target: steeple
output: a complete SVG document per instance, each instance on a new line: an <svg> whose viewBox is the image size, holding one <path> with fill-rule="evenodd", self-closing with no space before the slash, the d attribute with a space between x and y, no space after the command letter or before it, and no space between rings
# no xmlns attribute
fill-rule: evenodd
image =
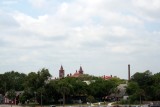
<svg viewBox="0 0 160 107"><path fill-rule="evenodd" d="M83 74L83 70L81 66L80 65L79 73L82 74Z"/></svg>
<svg viewBox="0 0 160 107"><path fill-rule="evenodd" d="M63 70L63 66L61 64L60 70Z"/></svg>
<svg viewBox="0 0 160 107"><path fill-rule="evenodd" d="M64 74L65 74L62 64L59 71L59 78L64 78Z"/></svg>

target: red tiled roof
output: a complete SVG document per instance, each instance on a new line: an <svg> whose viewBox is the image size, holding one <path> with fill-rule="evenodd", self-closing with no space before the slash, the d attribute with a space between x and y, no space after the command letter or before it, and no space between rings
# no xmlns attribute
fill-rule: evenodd
<svg viewBox="0 0 160 107"><path fill-rule="evenodd" d="M101 77L106 80L113 78L111 77L113 76L105 76L105 75Z"/></svg>
<svg viewBox="0 0 160 107"><path fill-rule="evenodd" d="M72 76L73 77L78 77L82 74L81 73L76 71Z"/></svg>

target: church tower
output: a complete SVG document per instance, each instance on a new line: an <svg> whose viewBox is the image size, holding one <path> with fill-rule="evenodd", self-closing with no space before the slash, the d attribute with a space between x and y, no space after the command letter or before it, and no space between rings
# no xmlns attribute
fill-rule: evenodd
<svg viewBox="0 0 160 107"><path fill-rule="evenodd" d="M81 66L80 65L79 74L83 74L83 70Z"/></svg>
<svg viewBox="0 0 160 107"><path fill-rule="evenodd" d="M62 64L59 71L59 78L64 78L64 72Z"/></svg>

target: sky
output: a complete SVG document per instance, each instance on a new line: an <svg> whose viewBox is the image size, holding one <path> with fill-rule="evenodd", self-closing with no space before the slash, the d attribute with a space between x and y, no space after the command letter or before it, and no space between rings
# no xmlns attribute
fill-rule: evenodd
<svg viewBox="0 0 160 107"><path fill-rule="evenodd" d="M131 75L137 72L143 72L149 69L153 74L160 72L160 65L159 67L160 55L160 0L0 0L0 74L14 70L23 73L37 72L43 68L49 69L50 72L53 77L58 77L58 72L62 64L66 74L72 73L72 74L82 66L84 73L97 76L110 75L119 77L123 79L128 79L128 64L131 64Z"/></svg>

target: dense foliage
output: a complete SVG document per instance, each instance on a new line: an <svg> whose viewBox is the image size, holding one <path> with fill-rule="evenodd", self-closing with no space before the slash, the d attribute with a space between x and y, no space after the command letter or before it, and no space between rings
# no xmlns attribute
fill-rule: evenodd
<svg viewBox="0 0 160 107"><path fill-rule="evenodd" d="M138 72L134 74L128 84L127 90L126 90L129 96L129 102L132 103L141 103L143 101L155 101L160 99L160 73L157 73L153 75L148 69L147 71L140 73Z"/></svg>
<svg viewBox="0 0 160 107"><path fill-rule="evenodd" d="M26 74L13 71L7 72L3 74L0 75L0 94L6 95L5 94L6 92L10 93L8 97L10 98L14 96L15 97L12 93L15 92L19 91L24 92L18 97L20 102L23 103L27 101L33 102L41 104L51 104L56 103L60 104L71 103L78 103L82 102L83 103L87 102L104 101L106 97L114 93L116 94L118 93L117 88L118 84L126 83L126 80L123 80L118 78L114 78L107 80L102 79L104 78L92 76L87 74L81 75L82 76L76 78L72 77L67 77L59 79L51 79L51 74L50 74L48 69L43 68L37 72L30 72L30 73L26 75ZM146 71L142 73L137 72L132 76L130 81L128 81L128 86L126 87L126 91L129 96L129 99L125 102L132 103L138 103L145 100L159 100L160 98L160 73L155 74L153 75L150 71Z"/></svg>
<svg viewBox="0 0 160 107"><path fill-rule="evenodd" d="M26 74L13 71L9 72L7 72L3 74L0 74L0 93L3 94L9 90L13 89L14 90L19 91L24 90L23 82L24 83L25 82Z"/></svg>
<svg viewBox="0 0 160 107"><path fill-rule="evenodd" d="M19 96L19 100L22 104L23 103L28 100L34 102L41 104L48 104L59 103L63 104L68 103L79 103L81 100L83 104L84 103L88 101L92 102L95 101L101 101L105 100L104 97L110 95L113 89L117 87L117 85L125 81L115 78L108 80L107 81L100 77L97 77L86 74L80 76L76 78L72 77L67 77L59 79L51 79L51 74L50 74L48 69L43 68L37 72L30 72L27 76L26 74L13 71L4 73L0 75L0 93L4 95L5 95L5 93L11 90L14 90L15 92L19 91L23 91L23 93Z"/></svg>

